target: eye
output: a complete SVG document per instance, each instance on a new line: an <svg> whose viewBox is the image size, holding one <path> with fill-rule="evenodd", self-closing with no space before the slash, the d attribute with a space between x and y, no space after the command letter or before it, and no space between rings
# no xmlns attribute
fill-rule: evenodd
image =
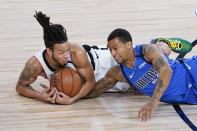
<svg viewBox="0 0 197 131"><path fill-rule="evenodd" d="M117 50L116 46L114 49L115 50Z"/></svg>
<svg viewBox="0 0 197 131"><path fill-rule="evenodd" d="M63 51L62 51L58 54L63 54L65 52Z"/></svg>

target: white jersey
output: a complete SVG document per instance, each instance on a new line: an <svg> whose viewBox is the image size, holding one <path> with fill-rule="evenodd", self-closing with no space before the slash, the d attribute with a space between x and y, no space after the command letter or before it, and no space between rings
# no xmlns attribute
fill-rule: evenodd
<svg viewBox="0 0 197 131"><path fill-rule="evenodd" d="M117 65L116 61L113 58L110 53L109 49L106 48L106 46L102 46L96 47L98 46L91 46L93 47L86 45L83 46L87 53L88 58L90 62L91 63L94 70L95 80L97 81L104 77L107 72L112 66ZM48 80L50 80L51 76L55 70L50 66L46 60L46 59L44 55L45 49L44 49L36 53L34 57L38 60L42 67L46 75ZM129 85L129 84L121 82L118 82L113 88L108 90L107 92L119 92L119 91L123 92L127 91L130 86ZM67 67L73 68L75 71L76 69L72 63L72 60L70 56L69 55L69 60L66 66Z"/></svg>

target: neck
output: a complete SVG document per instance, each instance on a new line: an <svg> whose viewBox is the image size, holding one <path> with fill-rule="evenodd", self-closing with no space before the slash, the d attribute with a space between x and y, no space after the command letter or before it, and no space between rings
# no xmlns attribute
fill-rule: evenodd
<svg viewBox="0 0 197 131"><path fill-rule="evenodd" d="M52 56L51 58L47 52L46 51L45 56L47 61L50 66L55 70L59 68L59 64L54 60L53 61Z"/></svg>
<svg viewBox="0 0 197 131"><path fill-rule="evenodd" d="M134 66L135 62L135 53L133 48L129 51L128 56L127 62L126 60L124 63L124 65L128 67L134 67L135 65Z"/></svg>

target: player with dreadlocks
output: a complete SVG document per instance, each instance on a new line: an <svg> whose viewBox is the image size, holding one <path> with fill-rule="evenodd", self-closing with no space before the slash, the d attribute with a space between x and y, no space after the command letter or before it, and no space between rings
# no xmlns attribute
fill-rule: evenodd
<svg viewBox="0 0 197 131"><path fill-rule="evenodd" d="M94 76L93 69L89 61L85 50L81 47L77 45L73 44L69 44L65 28L59 24L54 24L50 23L50 18L41 12L36 12L35 16L34 16L43 28L44 36L44 41L46 48L29 59L26 63L24 68L20 75L18 82L16 86L16 91L20 94L24 96L39 99L53 103L66 104L70 104L84 96L92 89L95 84L95 80ZM68 63L71 59L72 56L72 61L75 67L79 74L83 77L85 81L81 90L75 97L71 98L67 96L61 92L59 92L54 88L48 88L46 85L40 84L45 89L41 92L39 92L32 88L31 88L30 84L31 84L36 80L39 75L45 78L50 79L50 75L57 69L68 66Z"/></svg>
<svg viewBox="0 0 197 131"><path fill-rule="evenodd" d="M67 104L71 104L77 100L87 95L91 91L95 84L95 79L98 80L103 77L110 67L116 64L113 58L111 57L110 52L107 48L99 48L96 46L92 46L86 45L80 46L76 44L70 44L68 41L66 30L62 25L58 24L54 24L50 23L50 18L41 12L37 12L34 16L43 28L43 37L46 48L42 50L37 53L27 61L19 77L16 87L16 91L23 96L32 98L36 99L40 99L52 103ZM41 76L49 80L54 71L65 66L70 67L76 70L80 75L84 81L84 82L80 91L77 95L71 98L67 96L61 92L59 92L54 88L50 88L42 84L40 85L45 89L41 92L40 92L31 87L31 84L36 81L37 77ZM130 85L123 83L119 83L113 87L122 91L128 89Z"/></svg>

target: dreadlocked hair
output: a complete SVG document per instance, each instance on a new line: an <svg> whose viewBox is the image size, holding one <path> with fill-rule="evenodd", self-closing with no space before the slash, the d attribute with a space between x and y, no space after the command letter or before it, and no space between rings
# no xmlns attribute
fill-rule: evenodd
<svg viewBox="0 0 197 131"><path fill-rule="evenodd" d="M41 11L37 12L36 10L36 14L34 16L42 27L43 27L43 35L44 33L43 37L45 44L46 48L49 48L53 50L54 45L57 44L61 44L67 41L68 40L66 32L66 30L62 25L58 24L54 24L50 23L50 17L46 16L46 14L43 14Z"/></svg>

